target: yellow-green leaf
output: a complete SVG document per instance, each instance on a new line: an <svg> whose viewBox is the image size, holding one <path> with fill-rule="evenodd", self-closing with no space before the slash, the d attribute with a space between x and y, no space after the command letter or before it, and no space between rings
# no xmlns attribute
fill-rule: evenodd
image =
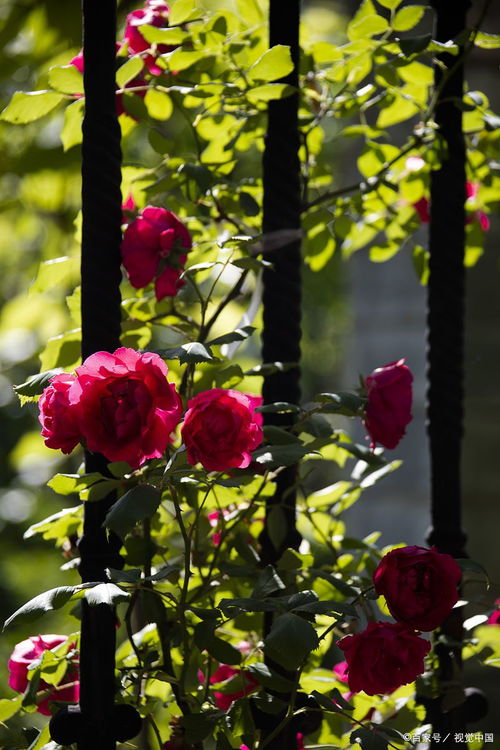
<svg viewBox="0 0 500 750"><path fill-rule="evenodd" d="M66 98L64 94L50 91L37 91L33 92L15 92L10 102L0 115L0 120L6 121L15 124L24 124L35 121L49 113L60 103Z"/></svg>
<svg viewBox="0 0 500 750"><path fill-rule="evenodd" d="M289 47L284 45L276 45L265 52L251 67L248 72L249 77L254 80L272 81L286 76L292 72L294 68Z"/></svg>
<svg viewBox="0 0 500 750"><path fill-rule="evenodd" d="M395 31L406 31L411 29L417 25L424 15L425 7L418 5L406 7L398 11L395 16L392 27Z"/></svg>

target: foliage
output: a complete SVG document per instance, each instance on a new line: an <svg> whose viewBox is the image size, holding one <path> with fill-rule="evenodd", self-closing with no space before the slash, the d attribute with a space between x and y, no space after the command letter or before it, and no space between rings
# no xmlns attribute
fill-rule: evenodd
<svg viewBox="0 0 500 750"><path fill-rule="evenodd" d="M121 624L117 662L122 702L136 703L145 720L152 748L169 740L169 722L180 721L186 742L217 748L263 747L243 688L251 677L256 696L254 705L262 712L281 714L285 723L302 715L300 696L311 695L324 720L311 737L319 747L407 747L402 734L422 727L425 710L416 702L414 685L401 687L389 696L346 695L346 684L331 667L340 660L336 639L384 613L384 604L373 601L372 575L384 551L377 548L377 534L358 541L348 535L343 514L368 488L400 464L353 442L346 430L347 419L363 417L365 402L360 394L329 392L308 396L302 407L281 403L270 406L275 413L296 411L293 428L265 427L265 441L247 468L212 473L190 465L178 437L165 459L151 460L135 470L119 461L109 465L110 476L84 473L73 460L73 470L51 476L58 461L35 437L33 450L53 492L76 503L33 524L24 536L48 540L64 551L68 578L77 564L75 541L82 531L81 502L94 502L114 491L119 495L105 522L123 540L124 571L109 570L109 583L57 586L23 604L6 623L13 628L63 606L78 616L79 601L116 603ZM119 49L117 78L124 156L122 191L139 210L150 204L171 210L188 226L194 242L181 278L185 283L178 295L158 301L150 286L139 290L123 279L123 346L159 352L169 363L169 376L185 401L211 387L257 392L264 374L294 363L256 363L255 331L259 328L260 274L273 260L262 255L260 168L268 102L294 93L281 80L293 67L288 47L267 48L264 8L255 0L237 0L222 9L196 0L175 0L167 27L143 26L143 33L155 53L167 44L171 49L155 56L161 73L150 73L141 55ZM411 249L420 281L425 280L426 254L413 238L421 222L415 204L428 196L430 171L439 166L444 148L433 119L436 97L432 68L438 53L467 54L472 46L496 50L499 38L474 29L444 45L419 32L432 13L426 5L401 6L399 0L363 0L341 43L306 39L301 64L300 113L305 263L314 271L324 270L338 248L346 258L366 246L375 263ZM19 228L24 241L24 266L0 321L2 335L14 325L24 304L24 290L34 274L29 311L32 340L15 339L8 362L21 362L39 350L42 372L15 388L23 401L36 400L55 372L73 371L80 357L78 163L84 102L81 72L69 60L78 51L74 37L72 51L45 25L54 7L33 5L26 21L12 3L3 32L30 58L25 83L37 90L13 93L0 117L0 135L8 144L6 162L27 173L22 182L7 172L1 186L5 210L0 226ZM479 187L468 203L466 264L473 264L481 254L484 231L476 214L493 210L500 200L500 181L495 171L500 121L481 92L468 91L457 105L463 110L468 153L468 180ZM266 503L283 468L299 462L297 527L303 538L299 552L288 548L273 567L262 562L259 543ZM53 665L47 660L35 668L24 698L0 701L1 721L36 708L38 678L50 682ZM354 142L358 151L356 183L332 186L331 153ZM45 728L38 737L19 729L15 719L4 732L5 746L51 748ZM477 642L488 663L496 662L497 637L484 625L477 632ZM283 509L277 506L267 521L271 541L279 547L283 531ZM5 251L1 284L7 289L13 278L12 262ZM32 210L26 219L8 200L14 183L17 198ZM409 135L396 146L391 128L407 123ZM232 677L213 682L220 663L234 666ZM273 627L262 642L262 613L273 614ZM224 712L218 696L240 694ZM333 467L334 483L321 480L324 466ZM272 691L291 694L288 707ZM271 238L277 247L287 238Z"/></svg>

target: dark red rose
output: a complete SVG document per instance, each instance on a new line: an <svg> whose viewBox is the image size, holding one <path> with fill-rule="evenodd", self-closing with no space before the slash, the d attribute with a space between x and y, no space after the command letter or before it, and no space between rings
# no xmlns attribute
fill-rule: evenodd
<svg viewBox="0 0 500 750"><path fill-rule="evenodd" d="M458 585L461 578L461 569L451 555L439 553L434 549L428 549L416 546L408 546L393 550L384 556L374 573L373 579L377 593L385 597L389 610L395 619L419 630L430 631L440 626L451 611L458 598Z"/></svg>
<svg viewBox="0 0 500 750"><path fill-rule="evenodd" d="M423 639L407 626L401 623L370 622L365 630L358 634L346 636L336 643L344 652L348 667L348 683L352 692L364 691L367 695L386 694L391 693L401 686L412 682L425 671L424 659L431 647L430 642Z"/></svg>
<svg viewBox="0 0 500 750"><path fill-rule="evenodd" d="M422 197L412 205L419 216L422 223L429 223L431 218L431 210L430 198ZM488 215L480 209L473 211L469 211L465 221L466 224L470 224L476 220L483 231L488 231L490 227L490 223ZM476 182L466 181L466 200L475 201L480 185Z"/></svg>
<svg viewBox="0 0 500 750"><path fill-rule="evenodd" d="M142 74L140 74L132 80L127 82L124 88L129 89L140 87L143 87L143 90L135 91L130 92L143 99L146 94L146 81ZM77 55L70 60L70 64L73 65L83 76L84 70L84 61L83 48ZM125 109L123 105L123 94L121 93L116 95L116 111L118 116L124 113ZM116 45L116 53L121 49L121 44L117 42ZM74 94L78 98L82 96L82 94ZM130 115L128 115L133 119L137 119Z"/></svg>
<svg viewBox="0 0 500 750"><path fill-rule="evenodd" d="M229 681L233 676L240 675L244 686L232 693L223 693L219 691L214 691L215 702L218 708L225 711L230 707L235 700L248 695L257 689L259 685L258 681L250 673L234 668L229 665L221 664L210 678L210 683L213 684Z"/></svg>
<svg viewBox="0 0 500 750"><path fill-rule="evenodd" d="M495 609L489 617L487 621L487 624L491 624L500 625L500 609ZM500 599L497 599L495 602L496 605L500 605Z"/></svg>
<svg viewBox="0 0 500 750"><path fill-rule="evenodd" d="M405 360L401 359L374 370L365 380L368 401L365 416L364 423L371 439L372 449L377 442L389 449L395 448L405 433L407 424L411 421L412 387L413 375L405 364Z"/></svg>
<svg viewBox="0 0 500 750"><path fill-rule="evenodd" d="M113 353L98 352L88 357L82 365L76 369L77 381L72 387L79 396L79 424L87 447L90 451L103 454L109 461L126 461L135 469L148 458L159 458L164 454L172 432L179 422L182 412L182 403L174 385L167 381L168 367L156 353L141 354L132 349L121 347Z"/></svg>
<svg viewBox="0 0 500 750"><path fill-rule="evenodd" d="M175 296L184 283L180 278L187 254L192 245L190 233L180 219L172 212L158 207L146 206L137 217L129 223L125 231L121 247L122 261L133 288L143 288L154 280L156 297L158 301L168 296Z"/></svg>
<svg viewBox="0 0 500 750"><path fill-rule="evenodd" d="M262 420L261 414L255 412L255 408L262 403L261 397L253 396L228 389L215 388L209 391L202 392L188 402L188 408L181 431L182 438L186 446L189 463L193 465L199 462L209 471L224 471L231 468L245 468L249 466L252 452L263 441Z"/></svg>
<svg viewBox="0 0 500 750"><path fill-rule="evenodd" d="M81 440L78 418L77 399L70 396L70 389L76 379L74 375L63 373L52 378L50 385L45 388L38 402L39 412L39 420L42 427L41 433L46 446L53 449L61 449L63 453L69 454Z"/></svg>
<svg viewBox="0 0 500 750"><path fill-rule="evenodd" d="M53 649L68 640L66 635L46 634L31 637L17 644L8 661L9 680L8 685L17 692L23 693L28 685L28 666L42 656L45 651ZM43 715L50 716L52 712L49 707L49 702L54 701L77 703L79 698L79 691L78 672L76 667L69 667L65 674L61 679L62 685L50 685L41 679L38 688L41 692L46 690L50 691L46 697L38 703L37 711Z"/></svg>
<svg viewBox="0 0 500 750"><path fill-rule="evenodd" d="M161 0L146 0L144 8L133 11L127 15L124 38L128 43L129 51L133 53L141 53L151 48L151 44L141 35L140 27L144 25L149 25L161 28L168 26L169 6ZM156 56L152 54L147 54L144 61L149 71L154 75L159 75L164 71L156 63ZM168 52L176 48L172 46L163 44L156 45L157 55Z"/></svg>

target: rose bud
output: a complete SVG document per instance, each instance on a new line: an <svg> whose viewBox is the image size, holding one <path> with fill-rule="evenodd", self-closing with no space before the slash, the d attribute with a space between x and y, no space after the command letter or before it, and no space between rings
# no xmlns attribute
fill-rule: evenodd
<svg viewBox="0 0 500 750"><path fill-rule="evenodd" d="M411 421L412 385L413 377L408 367L404 364L406 360L402 359L374 370L365 380L367 395L367 404L364 423L371 439L371 447L374 448L377 442L389 449L394 449L405 434L407 424Z"/></svg>

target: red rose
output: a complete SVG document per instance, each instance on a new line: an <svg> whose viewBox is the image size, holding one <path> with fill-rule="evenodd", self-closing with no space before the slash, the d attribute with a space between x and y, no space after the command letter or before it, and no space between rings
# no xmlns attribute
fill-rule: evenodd
<svg viewBox="0 0 500 750"><path fill-rule="evenodd" d="M147 206L126 228L121 247L122 261L133 288L143 288L154 280L156 297L158 301L167 296L174 296L184 283L180 278L186 258L186 254L192 245L190 233L174 213L162 208Z"/></svg>
<svg viewBox="0 0 500 750"><path fill-rule="evenodd" d="M439 553L434 549L428 549L416 546L408 546L403 548L395 549L384 556L375 571L373 578L376 592L385 597L389 610L395 619L419 630L430 631L440 626L451 611L458 598L457 586L461 578L461 569L451 555Z"/></svg>
<svg viewBox="0 0 500 750"><path fill-rule="evenodd" d="M262 403L262 398L234 391L217 388L199 394L188 402L188 409L181 432L182 438L186 446L189 463L193 465L199 462L209 471L224 471L230 468L245 468L249 466L251 458L250 453L263 441L262 416L253 410Z"/></svg>
<svg viewBox="0 0 500 750"><path fill-rule="evenodd" d="M373 449L377 442L389 449L395 448L404 435L407 424L411 421L412 387L413 377L408 367L404 364L405 359L397 361L376 369L365 380L368 400L364 423L371 439L371 445Z"/></svg>
<svg viewBox="0 0 500 750"><path fill-rule="evenodd" d="M500 609L495 609L489 617L487 621L487 624L491 624L500 625ZM496 599L498 600L495 600L495 605L500 605L500 599Z"/></svg>
<svg viewBox="0 0 500 750"><path fill-rule="evenodd" d="M393 693L400 686L413 682L424 670L424 658L430 650L431 644L402 623L370 622L364 632L346 636L336 643L344 652L348 667L348 680L350 689L354 692L364 691L368 695Z"/></svg>
<svg viewBox="0 0 500 750"><path fill-rule="evenodd" d="M146 4L144 8L133 11L126 16L126 26L124 34L124 38L128 43L129 50L133 53L139 53L150 49L151 45L142 35L140 31L140 26L145 25L151 25L157 27L163 27L168 25L169 6L161 0L146 0ZM145 58L145 63L149 70L154 75L160 75L164 70L156 65L156 56L149 54ZM159 43L156 47L157 54L162 54L172 50L176 47Z"/></svg>
<svg viewBox="0 0 500 750"><path fill-rule="evenodd" d="M73 65L83 76L84 70L84 61L83 48L77 55L70 60L70 64ZM124 88L145 87L146 86L146 80L141 74L129 81L125 84ZM123 94L116 94L116 112L118 116L124 113L125 109L123 105ZM146 89L144 88L144 90L131 92L137 95L141 98L144 98L146 94ZM118 53L122 45L118 42L116 44L116 52ZM83 94L76 94L73 96L80 98ZM133 119L137 119L130 115L128 115Z"/></svg>
<svg viewBox="0 0 500 750"><path fill-rule="evenodd" d="M151 353L140 354L133 349L119 348L114 353L98 352L88 357L80 367L76 368L77 378L70 391L78 400L80 430L90 451L103 454L109 461L126 461L135 469L148 458L159 458L164 454L171 434L179 422L182 412L182 403L174 385L167 382L168 367L157 354Z"/></svg>
<svg viewBox="0 0 500 750"><path fill-rule="evenodd" d="M488 215L480 209L473 211L469 210L464 223L469 224L477 220L480 226L483 231L488 231L490 227L490 223ZM430 208L431 210L430 199L426 197L422 197L416 202L413 205L422 223L429 223L431 218ZM479 183L468 181L466 183L466 200L470 199L473 201L476 199L479 187Z"/></svg>
<svg viewBox="0 0 500 750"><path fill-rule="evenodd" d="M46 651L54 648L67 640L67 636L52 634L33 636L17 644L8 661L9 678L8 683L11 688L17 692L23 693L28 685L28 668L30 664L38 659ZM38 689L51 691L38 705L37 711L44 715L50 716L49 701L56 701L77 703L79 698L79 691L78 674L76 669L69 669L63 679L65 683L75 683L61 689L40 680Z"/></svg>
<svg viewBox="0 0 500 750"><path fill-rule="evenodd" d="M70 388L76 379L74 375L63 373L52 378L51 383L43 392L38 402L39 410L39 420L42 426L41 434L47 447L55 449L61 449L63 453L69 454L81 440L81 436L77 418L77 409L74 401L70 397Z"/></svg>

